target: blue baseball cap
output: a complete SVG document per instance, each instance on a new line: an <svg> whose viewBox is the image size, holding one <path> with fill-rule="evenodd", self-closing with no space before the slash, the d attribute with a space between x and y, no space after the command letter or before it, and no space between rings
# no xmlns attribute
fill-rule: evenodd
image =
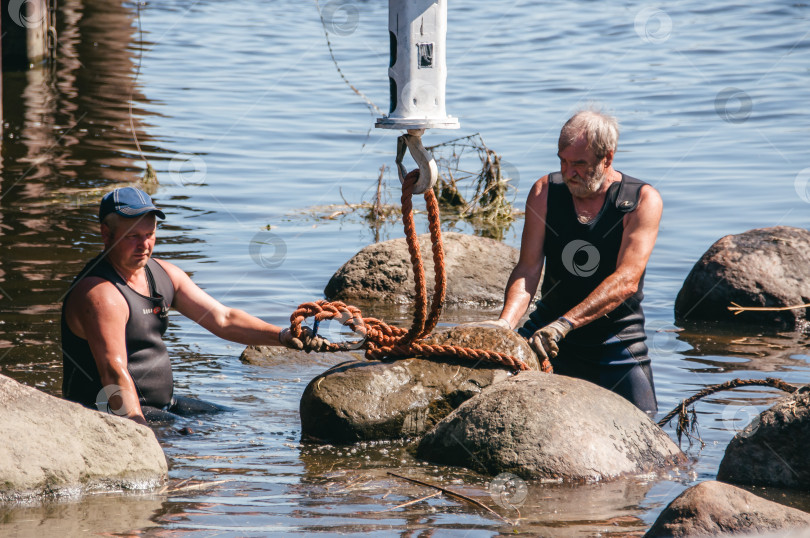
<svg viewBox="0 0 810 538"><path fill-rule="evenodd" d="M103 221L106 216L114 212L124 217L131 218L143 215L153 211L160 220L165 220L165 214L155 206L150 196L145 192L137 188L131 187L125 187L123 188L117 188L103 196L99 209L99 222Z"/></svg>

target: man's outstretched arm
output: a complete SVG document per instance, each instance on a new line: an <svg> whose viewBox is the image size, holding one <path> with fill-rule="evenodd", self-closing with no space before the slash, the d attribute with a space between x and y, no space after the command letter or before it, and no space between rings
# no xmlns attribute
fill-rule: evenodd
<svg viewBox="0 0 810 538"><path fill-rule="evenodd" d="M242 310L225 306L197 286L186 273L176 266L163 260L156 260L168 273L172 281L175 291L173 307L182 314L217 336L224 339L246 345L286 346L296 349L305 348L319 350L326 341L320 338L310 339L306 333L303 341L293 338L288 328L284 329L253 316Z"/></svg>

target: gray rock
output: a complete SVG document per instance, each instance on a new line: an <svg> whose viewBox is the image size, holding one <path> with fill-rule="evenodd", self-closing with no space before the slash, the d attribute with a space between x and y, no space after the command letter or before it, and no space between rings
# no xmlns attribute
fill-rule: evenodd
<svg viewBox="0 0 810 538"><path fill-rule="evenodd" d="M807 454L810 443L810 386L804 386L794 393L780 400L770 408L764 411L734 437L728 445L718 471L717 479L722 481L748 485L769 486L810 491L810 459Z"/></svg>
<svg viewBox="0 0 810 538"><path fill-rule="evenodd" d="M696 485L686 490L669 504L659 516L644 537L682 537L748 534L810 528L810 514L805 512L764 499L740 488L714 481L707 481Z"/></svg>
<svg viewBox="0 0 810 538"><path fill-rule="evenodd" d="M566 481L590 481L614 478L623 475L647 473L685 462L685 456L669 437L641 411L619 395L583 380L537 372L524 372L515 377L485 389L481 394L461 405L426 434L418 445L417 456L433 462L464 466L493 476L506 471L527 479L556 479Z"/></svg>
<svg viewBox="0 0 810 538"><path fill-rule="evenodd" d="M163 452L151 429L124 418L111 416L87 409L78 404L59 399L0 375L0 429L3 433L0 442L0 502L23 501L46 496L74 495L89 491L110 489L145 490L162 485L167 478L167 463Z"/></svg>
<svg viewBox="0 0 810 538"><path fill-rule="evenodd" d="M240 361L247 364L269 368L295 371L316 366L329 367L350 360L361 360L364 354L362 350L355 352L315 353L308 353L279 346L247 346L240 356Z"/></svg>
<svg viewBox="0 0 810 538"><path fill-rule="evenodd" d="M463 234L443 233L447 282L446 305L460 304L494 306L502 304L506 282L518 259L518 250L495 240ZM413 273L405 237L369 245L364 248L340 268L331 278L325 289L326 298L348 302L380 302L402 304L412 304L415 296ZM429 298L433 288L433 265L429 234L419 235L419 240L426 276Z"/></svg>
<svg viewBox="0 0 810 538"><path fill-rule="evenodd" d="M389 362L371 361L354 361L338 365L312 380L303 393L300 404L302 434L305 439L328 443L350 443L365 440L408 438L421 435L463 402L480 392L485 387L508 378L511 374L508 370L496 365L476 364L464 359L432 359L412 358ZM498 328L477 326L460 326L432 336L424 341L433 345L444 344L495 350L518 357L535 369L539 368L536 357L524 339L513 332Z"/></svg>
<svg viewBox="0 0 810 538"><path fill-rule="evenodd" d="M706 320L775 326L792 330L800 326L808 317L808 308L779 311L747 311L737 315L727 309L732 302L741 306L768 307L792 306L810 303L810 231L798 228L780 226L748 231L742 234L725 236L712 245L691 270L678 294L675 304L675 317L681 323L698 320Z"/></svg>

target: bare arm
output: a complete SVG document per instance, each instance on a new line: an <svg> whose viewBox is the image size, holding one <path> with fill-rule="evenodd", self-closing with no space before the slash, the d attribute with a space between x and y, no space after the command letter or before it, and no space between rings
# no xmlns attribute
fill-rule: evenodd
<svg viewBox="0 0 810 538"><path fill-rule="evenodd" d="M663 204L659 193L649 185L642 188L637 209L624 217L624 229L621 246L618 254L616 270L580 303L563 315L576 327L585 325L612 311L636 292L655 243L663 208Z"/></svg>
<svg viewBox="0 0 810 538"><path fill-rule="evenodd" d="M228 307L222 304L197 286L186 273L176 266L163 260L156 260L167 272L172 280L175 291L175 297L172 306L182 314L211 332L221 338L246 345L271 345L276 346L283 345L278 338L282 328L263 321L241 310Z"/></svg>
<svg viewBox="0 0 810 538"><path fill-rule="evenodd" d="M112 283L99 278L89 277L82 280L72 292L65 307L68 326L78 336L87 340L99 372L101 381L109 398L109 407L114 413L131 419L140 424L146 424L140 404L136 387L129 373L126 346L125 328L128 320L129 309L125 299Z"/></svg>
<svg viewBox="0 0 810 538"><path fill-rule="evenodd" d="M526 203L526 212L519 259L508 280L505 293L504 306L499 318L506 321L511 328L515 327L527 309L537 290L544 261L544 254L543 247L545 238L548 191L548 176L544 176L534 184Z"/></svg>

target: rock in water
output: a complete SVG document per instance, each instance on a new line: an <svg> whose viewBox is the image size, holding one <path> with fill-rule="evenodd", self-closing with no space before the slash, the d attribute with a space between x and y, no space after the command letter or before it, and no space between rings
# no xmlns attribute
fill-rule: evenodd
<svg viewBox="0 0 810 538"><path fill-rule="evenodd" d="M628 474L647 473L685 462L685 456L669 437L641 411L619 395L583 380L559 375L550 375L537 372L524 372L515 377L486 389L478 396L466 402L439 423L420 442L417 453L418 457L437 463L458 465L491 475L508 472L527 479L559 479L565 481L587 481L608 479Z"/></svg>
<svg viewBox="0 0 810 538"><path fill-rule="evenodd" d="M762 498L740 488L714 481L707 481L696 485L686 490L669 504L659 516L644 537L682 537L747 534L810 528L810 514Z"/></svg>
<svg viewBox="0 0 810 538"><path fill-rule="evenodd" d="M718 471L717 479L726 482L804 490L810 490L810 459L807 454L810 443L810 386L804 386L794 393L780 400L774 405L760 414L746 427L735 435L727 447Z"/></svg>
<svg viewBox="0 0 810 538"><path fill-rule="evenodd" d="M87 409L78 404L59 399L0 375L0 429L3 433L0 443L0 501L18 501L47 496L82 493L90 490L151 489L162 484L167 476L167 463L163 452L151 429L120 417L111 416Z"/></svg>
<svg viewBox="0 0 810 538"><path fill-rule="evenodd" d="M463 234L447 232L442 234L447 280L446 305L462 304L494 306L502 303L506 282L518 259L518 250L495 240ZM405 237L368 245L342 266L331 278L324 291L327 298L347 302L380 302L400 304L412 304L414 300L414 277ZM427 278L428 296L432 295L433 277L433 263L429 234L418 236Z"/></svg>
<svg viewBox="0 0 810 538"><path fill-rule="evenodd" d="M810 231L798 228L781 226L752 230L736 235L729 235L715 242L691 270L678 294L675 304L675 317L680 322L706 320L771 325L794 330L808 319L808 308L779 311L747 311L736 315L727 308L733 302L741 306L766 307L780 307L801 305L810 302Z"/></svg>
<svg viewBox="0 0 810 538"><path fill-rule="evenodd" d="M478 393L485 387L510 377L510 371L496 365L478 364L465 359L429 359L413 358L388 362L355 361L335 366L311 381L305 390L300 403L302 434L305 439L328 443L350 443L365 440L394 439L420 436L460 404ZM466 325L454 328L426 339L425 343L436 345L440 344L489 349L518 357L535 369L539 367L535 355L524 339L513 332L504 329Z"/></svg>

